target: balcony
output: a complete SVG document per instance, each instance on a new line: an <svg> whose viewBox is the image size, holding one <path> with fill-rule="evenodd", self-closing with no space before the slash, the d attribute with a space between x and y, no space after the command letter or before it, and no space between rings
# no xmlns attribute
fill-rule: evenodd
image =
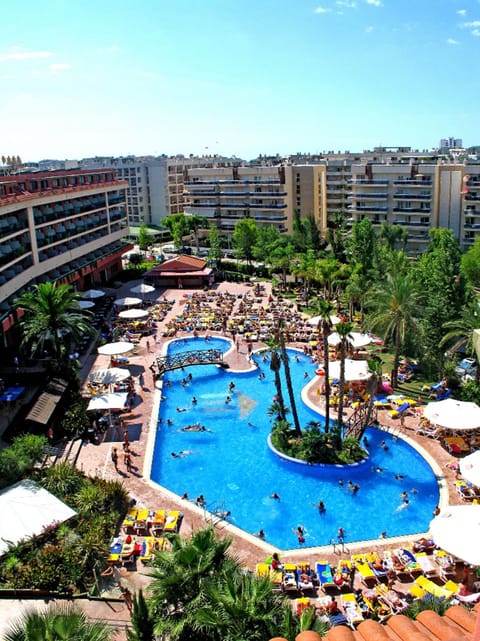
<svg viewBox="0 0 480 641"><path fill-rule="evenodd" d="M389 185L389 179L377 179L358 178L356 179L352 179L347 181L349 186L350 185L375 186L376 185Z"/></svg>
<svg viewBox="0 0 480 641"><path fill-rule="evenodd" d="M432 184L432 180L429 176L428 178L418 179L406 178L394 180L393 183L395 185L406 185L414 187L424 187Z"/></svg>
<svg viewBox="0 0 480 641"><path fill-rule="evenodd" d="M406 207L405 207L398 206L393 208L393 212L399 212L414 213L427 214L431 212L431 208L429 207L418 208Z"/></svg>
<svg viewBox="0 0 480 641"><path fill-rule="evenodd" d="M408 200L422 200L424 201L431 200L432 197L431 194L425 195L427 194L420 194L400 192L396 192L398 193L393 194L393 198L397 199Z"/></svg>
<svg viewBox="0 0 480 641"><path fill-rule="evenodd" d="M368 193L354 192L355 193L350 192L347 196L349 200L350 199L368 198L373 199L383 199L388 197L388 192L372 192Z"/></svg>
<svg viewBox="0 0 480 641"><path fill-rule="evenodd" d="M350 205L346 208L350 211L365 212L387 212L388 210L388 206L377 206L361 205L363 206L357 205Z"/></svg>

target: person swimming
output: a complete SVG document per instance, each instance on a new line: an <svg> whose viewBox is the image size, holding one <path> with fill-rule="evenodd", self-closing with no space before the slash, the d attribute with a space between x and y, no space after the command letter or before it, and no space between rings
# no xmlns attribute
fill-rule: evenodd
<svg viewBox="0 0 480 641"><path fill-rule="evenodd" d="M212 432L205 426L200 424L200 422L199 421L195 423L184 427L179 431L186 432Z"/></svg>

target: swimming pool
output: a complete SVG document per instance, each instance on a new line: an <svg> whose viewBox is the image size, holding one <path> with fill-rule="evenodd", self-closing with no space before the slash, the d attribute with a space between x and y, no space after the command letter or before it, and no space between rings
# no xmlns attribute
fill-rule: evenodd
<svg viewBox="0 0 480 641"><path fill-rule="evenodd" d="M307 466L281 459L268 448L267 441L272 425L268 410L275 394L272 372L260 356L254 356L259 368L254 372L233 373L214 366L196 366L165 373L159 417L161 421L156 437L151 474L152 480L180 495L186 492L192 500L202 493L211 512L228 510L230 522L253 534L263 528L268 542L282 549L300 547L294 531L300 523L305 527L307 546L325 545L336 539L338 528L343 526L346 542L375 539L385 530L390 537L427 531L433 510L439 499L439 489L433 471L423 457L405 442L382 431L370 428L366 431L371 459L365 464L348 468ZM299 357L289 359L297 396L297 405L301 426L320 418L300 400L300 390L315 374L315 365L303 354L288 350ZM225 351L231 347L228 340L195 338L170 342L169 354L194 349L218 348ZM198 421L210 431L196 432L181 429ZM402 491L408 492L409 506L400 510ZM355 495L347 489L348 479L361 487ZM321 515L315 506L321 500L325 503L326 513ZM181 458L173 458L170 453L188 452ZM184 385L180 382L192 373L192 380ZM280 500L268 498L275 492L280 496ZM266 375L264 380L257 379L260 371ZM236 384L229 392L229 382ZM379 446L384 440L388 449Z"/></svg>

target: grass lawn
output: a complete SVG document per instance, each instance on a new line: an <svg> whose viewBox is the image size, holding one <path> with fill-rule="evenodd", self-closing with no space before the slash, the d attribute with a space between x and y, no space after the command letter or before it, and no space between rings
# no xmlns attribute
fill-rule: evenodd
<svg viewBox="0 0 480 641"><path fill-rule="evenodd" d="M417 400L420 396L425 404L429 402L429 392L422 391L423 386L429 386L437 382L429 379L424 379L422 372L417 372L414 377L410 382L398 383L396 390L407 397ZM380 353L377 351L382 360L382 370L384 374L390 374L393 366L393 353Z"/></svg>

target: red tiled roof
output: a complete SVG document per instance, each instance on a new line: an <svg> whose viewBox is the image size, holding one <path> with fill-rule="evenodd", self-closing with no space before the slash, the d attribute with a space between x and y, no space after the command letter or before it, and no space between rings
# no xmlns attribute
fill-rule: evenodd
<svg viewBox="0 0 480 641"><path fill-rule="evenodd" d="M472 637L475 627L477 616L480 616L480 604L477 604L472 612L462 605L454 605L448 608L443 617L431 610L420 611L415 621L402 614L394 615L384 624L368 619L359 624L355 631L344 625L336 626L330 629L323 638L313 631L306 631L299 634L294 641L472 641ZM281 637L271 641L282 641Z"/></svg>
<svg viewBox="0 0 480 641"><path fill-rule="evenodd" d="M179 255L181 256L171 258L144 274L145 277L152 276L189 276L196 275L198 276L210 274L212 270L207 267L207 262L203 259L194 256L184 255Z"/></svg>

